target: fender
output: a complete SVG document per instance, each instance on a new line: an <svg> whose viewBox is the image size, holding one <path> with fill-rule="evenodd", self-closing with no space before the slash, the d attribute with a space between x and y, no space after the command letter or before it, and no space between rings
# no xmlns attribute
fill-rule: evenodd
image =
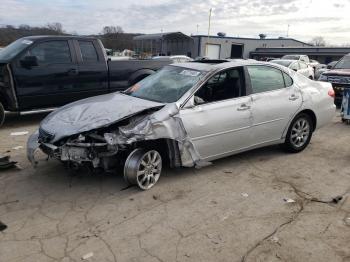
<svg viewBox="0 0 350 262"><path fill-rule="evenodd" d="M13 111L17 111L19 108L13 79L10 64L7 64L3 69L4 80L3 83L0 83L0 102L4 104L3 105L5 108L5 110Z"/></svg>
<svg viewBox="0 0 350 262"><path fill-rule="evenodd" d="M131 75L128 80L129 86L130 86L141 80L147 76L151 75L151 74L155 73L155 71L150 69L141 69L139 70L138 70Z"/></svg>

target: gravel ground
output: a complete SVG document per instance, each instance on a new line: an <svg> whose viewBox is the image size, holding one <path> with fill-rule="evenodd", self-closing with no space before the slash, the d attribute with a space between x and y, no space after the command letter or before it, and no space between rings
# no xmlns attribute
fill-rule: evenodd
<svg viewBox="0 0 350 262"><path fill-rule="evenodd" d="M276 147L263 148L216 161L210 166L199 170L189 169L167 170L153 189L143 192L134 187L127 188L121 175L94 175L83 173L72 176L56 161L48 161L35 169L31 167L25 156L25 143L28 135L14 137L9 134L16 131L34 131L45 114L22 116L11 115L4 127L0 128L0 153L6 153L19 163L19 168L0 172L0 221L7 225L7 229L0 233L0 261L82 261L83 257L88 261L313 261L350 261L350 126L342 124L338 116L330 125L316 132L309 147L301 154L286 154ZM342 200L336 204L331 201L335 196L342 196ZM295 203L288 203L283 199L293 199ZM24 146L16 150L15 146Z"/></svg>

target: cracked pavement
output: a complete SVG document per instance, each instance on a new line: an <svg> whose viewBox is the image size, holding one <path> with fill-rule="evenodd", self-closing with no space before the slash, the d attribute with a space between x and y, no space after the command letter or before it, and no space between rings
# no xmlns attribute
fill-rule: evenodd
<svg viewBox="0 0 350 262"><path fill-rule="evenodd" d="M33 169L25 157L25 144L27 136L10 137L11 132L26 130L33 133L44 114L21 116L11 115L5 125L0 130L0 154L10 150L11 159L18 162L20 168L0 172L0 219L7 227L0 235L0 261L81 261L84 254L93 253L86 261L303 261L350 261L350 127L343 124L338 117L328 126L316 132L309 147L301 154L286 154L276 147L263 148L216 161L211 166L197 170L193 168L188 169L166 170L158 183L153 189L143 192L134 187L127 188L121 175L93 175L81 172L72 178L61 164L52 160ZM337 205L331 201L335 196L343 196ZM294 199L295 203L285 203L284 198ZM24 146L24 149L14 150L14 146Z"/></svg>

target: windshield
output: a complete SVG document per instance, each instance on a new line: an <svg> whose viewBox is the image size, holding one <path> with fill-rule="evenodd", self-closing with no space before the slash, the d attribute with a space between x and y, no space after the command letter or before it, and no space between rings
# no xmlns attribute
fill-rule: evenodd
<svg viewBox="0 0 350 262"><path fill-rule="evenodd" d="M292 62L293 61L278 60L273 60L269 62L273 63L285 66L285 67L289 67L289 66Z"/></svg>
<svg viewBox="0 0 350 262"><path fill-rule="evenodd" d="M162 69L139 82L134 85L124 92L135 97L158 102L167 103L171 103L175 102L179 99L191 88L200 80L204 73L196 70L173 66L167 66Z"/></svg>
<svg viewBox="0 0 350 262"><path fill-rule="evenodd" d="M300 59L300 56L296 55L286 55L281 58L283 59L298 60Z"/></svg>
<svg viewBox="0 0 350 262"><path fill-rule="evenodd" d="M0 53L0 60L10 60L27 47L33 43L31 40L23 39L19 39L2 49Z"/></svg>
<svg viewBox="0 0 350 262"><path fill-rule="evenodd" d="M350 56L345 56L332 68L337 69L350 69Z"/></svg>

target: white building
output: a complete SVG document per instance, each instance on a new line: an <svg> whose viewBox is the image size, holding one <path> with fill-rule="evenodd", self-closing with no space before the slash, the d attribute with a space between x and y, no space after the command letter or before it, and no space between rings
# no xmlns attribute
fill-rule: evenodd
<svg viewBox="0 0 350 262"><path fill-rule="evenodd" d="M250 58L250 53L255 51L258 48L266 48L289 47L308 47L312 46L312 45L290 38L243 38L237 37L215 36L210 36L210 37L203 35L195 35L191 36L194 40L194 45L192 51L192 57L208 57L212 59L240 58Z"/></svg>

